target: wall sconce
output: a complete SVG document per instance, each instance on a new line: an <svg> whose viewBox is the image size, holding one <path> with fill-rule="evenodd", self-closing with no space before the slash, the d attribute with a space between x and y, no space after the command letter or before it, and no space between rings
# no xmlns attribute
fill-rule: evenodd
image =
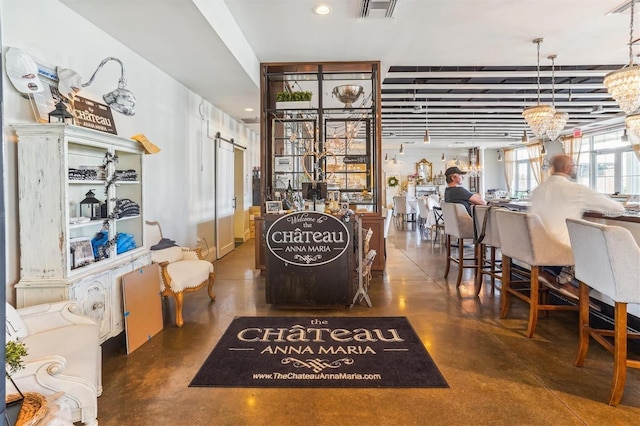
<svg viewBox="0 0 640 426"><path fill-rule="evenodd" d="M385 155L384 160L387 161L388 161L388 153L385 153Z"/></svg>
<svg viewBox="0 0 640 426"><path fill-rule="evenodd" d="M98 71L109 61L113 60L119 63L121 68L121 76L118 82L118 88L110 92L103 95L104 100L112 109L125 115L131 116L135 115L135 109L136 99L133 93L127 89L127 82L125 76L125 70L123 64L118 58L112 57L108 57L102 61L87 83L82 84L82 87L87 87L91 85Z"/></svg>
<svg viewBox="0 0 640 426"><path fill-rule="evenodd" d="M502 162L503 161L502 154L502 153L499 149L498 151L498 155L497 160L498 162Z"/></svg>
<svg viewBox="0 0 640 426"><path fill-rule="evenodd" d="M49 123L56 123L75 124L75 120L73 115L66 109L66 105L61 101L55 104L55 109L48 113L48 117Z"/></svg>

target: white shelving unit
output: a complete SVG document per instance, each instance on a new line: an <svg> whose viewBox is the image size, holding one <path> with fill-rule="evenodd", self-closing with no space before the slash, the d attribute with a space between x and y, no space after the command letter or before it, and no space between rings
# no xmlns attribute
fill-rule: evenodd
<svg viewBox="0 0 640 426"><path fill-rule="evenodd" d="M78 301L81 313L96 320L100 326L103 341L120 333L124 328L121 281L122 275L149 264L150 255L144 246L143 149L137 141L79 127L62 124L27 124L12 126L18 138L18 166L21 267L20 280L16 286L17 307L69 299ZM93 239L100 231L105 231L111 244L107 246L103 258L80 264L75 259L83 250L72 250L72 241ZM81 223L71 223L71 219L80 216L80 203L90 189L106 205L106 217ZM121 218L116 208L117 200L131 200L132 214ZM81 180L69 170L97 170L97 179ZM128 235L135 241L135 248L118 248L117 237L122 242ZM127 171L127 181L115 177L120 171Z"/></svg>

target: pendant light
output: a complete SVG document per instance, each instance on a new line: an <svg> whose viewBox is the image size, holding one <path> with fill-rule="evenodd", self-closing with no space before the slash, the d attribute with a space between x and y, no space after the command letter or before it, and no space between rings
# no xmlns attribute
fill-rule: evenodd
<svg viewBox="0 0 640 426"><path fill-rule="evenodd" d="M522 114L535 136L541 137L545 134L554 115L555 111L551 105L540 104L540 45L544 38L536 38L532 42L537 45L537 96L538 104L531 107L525 108Z"/></svg>
<svg viewBox="0 0 640 426"><path fill-rule="evenodd" d="M527 133L526 130L523 130L523 136L521 138L521 142L527 144L525 143L529 143L529 138Z"/></svg>
<svg viewBox="0 0 640 426"><path fill-rule="evenodd" d="M445 161L445 153L443 152L441 157L441 161Z"/></svg>
<svg viewBox="0 0 640 426"><path fill-rule="evenodd" d="M424 144L428 144L432 141L430 141L430 137L428 129L428 106L426 98L425 101L425 130L423 142Z"/></svg>
<svg viewBox="0 0 640 426"><path fill-rule="evenodd" d="M402 142L400 145L399 153L400 155L404 155L404 148Z"/></svg>
<svg viewBox="0 0 640 426"><path fill-rule="evenodd" d="M503 160L502 154L501 150L497 150L498 154L497 160L498 162L502 162Z"/></svg>
<svg viewBox="0 0 640 426"><path fill-rule="evenodd" d="M554 54L547 57L552 61L552 107L554 108L555 112L550 123L548 128L546 134L551 141L556 140L564 128L567 122L569 117L568 113L560 112L555 109L555 60L558 56Z"/></svg>
<svg viewBox="0 0 640 426"><path fill-rule="evenodd" d="M636 0L631 1L629 34L629 64L619 70L613 71L605 75L603 82L608 91L624 112L628 115L633 113L640 105L640 66L634 65L633 60L633 48L634 40L633 36L634 16L634 7Z"/></svg>

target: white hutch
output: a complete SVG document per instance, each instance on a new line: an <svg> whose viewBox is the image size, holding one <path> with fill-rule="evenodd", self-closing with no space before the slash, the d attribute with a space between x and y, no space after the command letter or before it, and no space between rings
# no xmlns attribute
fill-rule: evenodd
<svg viewBox="0 0 640 426"><path fill-rule="evenodd" d="M12 126L17 136L18 160L20 243L20 280L16 285L17 307L70 299L79 302L80 313L93 319L99 324L102 341L117 335L124 330L121 276L150 263L150 255L144 244L144 207L142 182L144 149L137 141L77 126L61 124L17 124ZM80 205L91 190L102 205L91 214L86 214L91 210ZM99 260L94 260L91 240L101 235L104 243Z"/></svg>

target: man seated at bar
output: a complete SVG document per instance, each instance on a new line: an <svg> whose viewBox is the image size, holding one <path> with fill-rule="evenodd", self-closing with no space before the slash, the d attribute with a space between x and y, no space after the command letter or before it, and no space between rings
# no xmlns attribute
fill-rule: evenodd
<svg viewBox="0 0 640 426"><path fill-rule="evenodd" d="M622 204L611 199L607 196L574 181L576 177L576 166L572 157L562 154L558 154L551 158L552 175L546 180L533 190L531 212L539 216L551 235L562 243L570 246L570 240L566 223L566 218L582 218L584 212L588 210L603 212L621 212L625 210ZM565 290L577 296L577 288L564 285L570 283L573 278L573 267L545 267L541 274L541 279L562 285Z"/></svg>
<svg viewBox="0 0 640 426"><path fill-rule="evenodd" d="M445 173L447 187L445 190L445 202L463 204L470 216L471 214L471 205L485 205L487 204L486 200L478 194L472 193L461 185L464 177L467 172L462 171L457 167L449 167Z"/></svg>

